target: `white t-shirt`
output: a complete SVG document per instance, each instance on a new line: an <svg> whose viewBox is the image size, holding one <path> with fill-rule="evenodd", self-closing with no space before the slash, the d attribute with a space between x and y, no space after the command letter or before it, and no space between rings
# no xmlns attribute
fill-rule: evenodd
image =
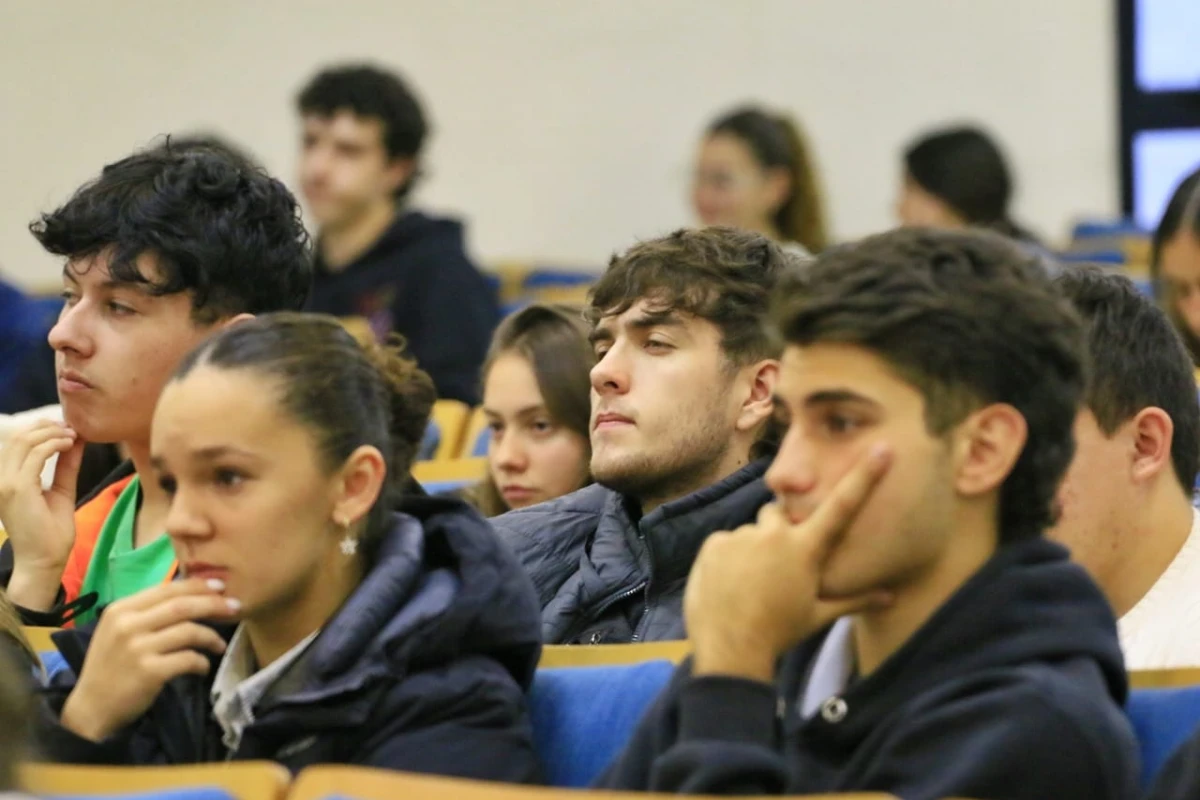
<svg viewBox="0 0 1200 800"><path fill-rule="evenodd" d="M1167 569L1141 600L1128 612L1118 620L1118 628L1127 670L1143 670L1200 667L1200 514L1193 508L1193 524L1187 540Z"/></svg>

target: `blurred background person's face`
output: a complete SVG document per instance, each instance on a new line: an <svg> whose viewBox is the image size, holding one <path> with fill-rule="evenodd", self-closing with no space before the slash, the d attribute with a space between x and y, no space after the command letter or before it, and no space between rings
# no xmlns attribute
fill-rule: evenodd
<svg viewBox="0 0 1200 800"><path fill-rule="evenodd" d="M380 120L359 117L348 111L341 111L329 117L308 115L303 118L303 132L299 168L299 176L302 192L309 211L319 227L341 227L353 223L381 204L391 204L393 192L412 174L413 162L407 159L389 159L385 146L383 125Z"/></svg>
<svg viewBox="0 0 1200 800"><path fill-rule="evenodd" d="M924 189L910 176L906 174L903 178L896 204L896 213L899 223L904 226L916 226L940 228L964 228L964 222L946 203Z"/></svg>
<svg viewBox="0 0 1200 800"><path fill-rule="evenodd" d="M1193 336L1200 337L1200 239L1186 226L1181 226L1177 233L1163 244L1161 253L1159 278L1169 297L1179 321L1186 325Z"/></svg>
<svg viewBox="0 0 1200 800"><path fill-rule="evenodd" d="M738 138L723 133L704 138L700 148L693 178L692 201L697 218L705 226L730 226L763 233L777 238L772 216L786 198L788 179L784 170L764 170L748 146Z"/></svg>

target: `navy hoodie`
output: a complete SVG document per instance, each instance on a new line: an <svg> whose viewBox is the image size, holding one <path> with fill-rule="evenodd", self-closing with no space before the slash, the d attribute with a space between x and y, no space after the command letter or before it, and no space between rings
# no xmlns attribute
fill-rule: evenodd
<svg viewBox="0 0 1200 800"><path fill-rule="evenodd" d="M331 271L318 256L307 310L340 316L365 317L379 339L393 332L402 334L421 368L431 375L440 398L459 400L473 406L478 400L480 371L498 315L494 291L466 255L461 222L414 212L403 213L372 247L342 270Z"/></svg>
<svg viewBox="0 0 1200 800"><path fill-rule="evenodd" d="M148 711L131 726L98 744L77 736L56 723L74 679L69 674L45 689L48 709L39 731L40 749L52 762L113 764L179 764L251 759L275 760L294 772L317 763L349 764L497 781L534 782L540 777L525 698L540 655L539 612L532 585L481 517L457 500L411 498L394 520L369 574L295 664L267 691L235 752L227 753L211 709L210 690L218 660L215 656L208 676L183 676L168 683ZM86 629L55 634L55 643L74 672L81 670L92 629ZM235 629L226 625L218 630L228 640Z"/></svg>
<svg viewBox="0 0 1200 800"><path fill-rule="evenodd" d="M735 678L693 677L686 662L644 719L626 749L599 782L603 787L692 794L788 794L860 791L890 793L906 800L970 797L979 800L1123 800L1137 796L1138 753L1133 733L1122 709L1128 687L1112 613L1099 590L1057 544L1035 539L1005 546L877 670L827 700L811 718L802 719L797 705L826 630L783 657L775 686Z"/></svg>

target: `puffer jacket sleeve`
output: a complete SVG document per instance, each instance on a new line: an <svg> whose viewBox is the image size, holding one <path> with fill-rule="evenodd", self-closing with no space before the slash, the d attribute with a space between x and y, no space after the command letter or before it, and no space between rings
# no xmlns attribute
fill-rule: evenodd
<svg viewBox="0 0 1200 800"><path fill-rule="evenodd" d="M595 531L604 495L601 487L593 486L556 501L504 514L489 521L499 538L513 551L525 572L533 582L541 608L545 608L568 578L579 569L580 560L589 538Z"/></svg>

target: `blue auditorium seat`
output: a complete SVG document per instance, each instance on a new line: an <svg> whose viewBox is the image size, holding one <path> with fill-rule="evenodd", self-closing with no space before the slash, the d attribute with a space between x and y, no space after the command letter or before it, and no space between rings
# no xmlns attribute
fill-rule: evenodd
<svg viewBox="0 0 1200 800"><path fill-rule="evenodd" d="M628 665L540 669L536 675L530 701L535 741L550 786L583 787L590 785L622 749L650 704L666 685L676 666L665 659Z"/></svg>
<svg viewBox="0 0 1200 800"><path fill-rule="evenodd" d="M441 434L440 427L435 420L431 419L426 429L421 442L417 456L417 461L431 460L434 456L440 444L441 438Z"/></svg>
<svg viewBox="0 0 1200 800"><path fill-rule="evenodd" d="M1069 264L1090 264L1113 265L1123 265L1128 261L1125 253L1119 250L1111 249L1100 250L1086 251L1081 250L1058 253L1056 256L1059 261Z"/></svg>
<svg viewBox="0 0 1200 800"><path fill-rule="evenodd" d="M1090 221L1083 221L1075 225L1071 239L1076 240L1081 240L1101 238L1130 236L1135 237L1148 235L1147 233L1131 220L1119 220L1099 221L1094 220Z"/></svg>
<svg viewBox="0 0 1200 800"><path fill-rule="evenodd" d="M57 650L41 651L39 656L46 673L47 678L52 678L60 672L68 671L68 666L62 655Z"/></svg>
<svg viewBox="0 0 1200 800"><path fill-rule="evenodd" d="M1153 778L1175 749L1200 728L1200 685L1179 687L1132 690L1125 709L1137 735L1141 753L1143 787L1149 786Z"/></svg>
<svg viewBox="0 0 1200 800"><path fill-rule="evenodd" d="M483 427L477 435L469 453L464 455L468 457L480 457L487 456L489 443L491 438L491 429L487 427Z"/></svg>

